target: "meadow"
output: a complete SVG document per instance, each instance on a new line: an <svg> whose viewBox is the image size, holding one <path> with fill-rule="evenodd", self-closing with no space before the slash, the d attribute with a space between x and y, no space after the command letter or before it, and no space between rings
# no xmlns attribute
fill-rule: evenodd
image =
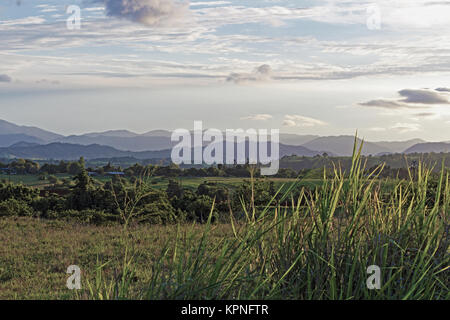
<svg viewBox="0 0 450 320"><path fill-rule="evenodd" d="M213 221L214 202L206 222L181 222L162 225L139 224L134 219L134 209L141 196L138 191L119 211L123 222L103 226L60 220L50 220L27 217L9 217L1 219L0 297L7 299L212 299L342 299L449 299L449 238L450 184L448 171L443 167L434 184L430 184L433 169L421 164L413 171L409 170L409 179L391 183L388 192L384 190L379 175L383 169L382 165L369 173L355 151L350 171L344 172L336 165L332 178L325 174L319 186L312 190L295 183L279 189L266 206L256 206L254 192L248 203L242 203L242 217L230 212L227 223ZM82 290L68 290L66 286L66 268L74 263L82 269ZM367 286L367 268L374 265L380 268L380 286L377 290ZM275 206L274 200L281 197Z"/></svg>
<svg viewBox="0 0 450 320"><path fill-rule="evenodd" d="M436 188L430 196L428 185L431 169L420 166L410 179L394 186L389 195L380 193L380 183L376 178L382 168L378 168L369 175L365 174L360 159L355 155L352 169L346 175L336 167L333 178L324 177L321 186L311 193L302 186L298 201L291 199L292 207L273 207L270 202L263 210L253 206L244 210L245 218L238 221L231 213L229 223L212 223L212 213L206 223L183 223L164 225L134 224L131 219L121 224L98 226L58 220L52 221L27 217L10 217L0 220L1 233L0 274L0 298L8 299L301 299L449 299L449 223L450 193L449 174L442 170ZM82 269L82 289L70 291L65 286L66 268L74 263ZM380 288L374 290L367 287L367 268L373 264L381 269ZM122 214L125 219L132 218L132 198L131 205L123 208ZM297 188L292 183L290 189ZM285 196L291 195L287 189Z"/></svg>
<svg viewBox="0 0 450 320"><path fill-rule="evenodd" d="M186 188L194 190L205 181L217 184L217 185L229 188L235 188L241 184L244 178L232 177L179 177L177 178L171 178L178 181ZM0 180L2 180L16 184L21 184L34 187L42 187L51 185L47 180L40 180L40 176L36 174L17 174L15 175L0 175ZM154 188L163 190L167 188L170 178L161 176L157 176L155 177L149 177L148 181L152 186ZM269 180L274 182L277 187L279 187L284 184L296 183L298 179L292 178L270 178ZM322 183L322 179L303 179L301 184L307 186L307 185L314 186L320 185ZM61 180L65 179L69 181L74 180L74 175L66 174L55 174L55 177ZM112 180L112 176L96 176L92 179L104 183Z"/></svg>

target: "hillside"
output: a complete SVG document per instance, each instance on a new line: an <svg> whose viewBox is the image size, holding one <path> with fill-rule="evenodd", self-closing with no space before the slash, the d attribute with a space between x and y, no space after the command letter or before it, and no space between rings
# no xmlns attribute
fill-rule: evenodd
<svg viewBox="0 0 450 320"><path fill-rule="evenodd" d="M21 142L26 143L36 143L41 144L45 143L45 141L37 137L24 134L2 134L4 135L0 135L0 147L8 147Z"/></svg>
<svg viewBox="0 0 450 320"><path fill-rule="evenodd" d="M103 146L95 144L86 146L74 144L58 143L53 143L45 145L24 145L20 144L7 148L0 148L0 158L20 158L46 160L50 159L59 160L75 160L84 157L87 159L106 158L129 157L133 157L139 159L149 159L170 157L170 150L162 151L131 152L121 151L108 146Z"/></svg>
<svg viewBox="0 0 450 320"><path fill-rule="evenodd" d="M322 150L326 150L326 151L339 156L347 156L352 155L355 138L352 136L331 136L329 137L321 137L313 140L303 145L305 147L311 150L319 151ZM374 143L365 141L363 147L362 155L374 155L385 152L393 152L386 148L380 146ZM358 139L359 145L363 140Z"/></svg>
<svg viewBox="0 0 450 320"><path fill-rule="evenodd" d="M152 159L156 156L166 158L170 155L170 150L176 143L171 142L171 131L165 130L155 130L140 134L127 130L112 130L101 132L93 132L80 135L64 136L35 127L20 126L4 120L0 120L0 147L3 155L23 157L27 156L39 158L46 158L50 157L68 159L85 155L102 158L112 155L110 157L137 156L141 158L147 156ZM326 153L330 156L351 156L353 150L354 136L332 136L322 137L315 135L305 135L280 133L280 156L292 155L312 157L316 155ZM362 155L378 155L398 153L411 153L448 152L450 143L442 142L428 143L418 138L405 141L385 141L373 142L365 141ZM45 145L41 148L34 146L22 145L22 150L17 143L36 144ZM77 155L77 150L85 153ZM15 144L14 149L7 149ZM57 144L49 146L52 142ZM363 140L358 139L359 144Z"/></svg>
<svg viewBox="0 0 450 320"><path fill-rule="evenodd" d="M423 143L417 144L411 147L406 150L405 151L406 154L417 153L442 153L440 152L446 153L450 152L450 143L438 142L436 143Z"/></svg>
<svg viewBox="0 0 450 320"><path fill-rule="evenodd" d="M148 151L154 151L168 149L172 147L172 143L170 137L148 136L114 136L99 134L96 135L88 134L87 135L75 136L69 136L59 140L59 142L65 143L85 145L97 144L107 146L109 146L122 151L131 151L135 152Z"/></svg>
<svg viewBox="0 0 450 320"><path fill-rule="evenodd" d="M63 143L52 143L43 145L21 142L12 146L4 148L0 148L0 158L21 158L45 160L53 159L58 160L72 160L80 158L81 156L87 159L110 158L120 158L129 157L142 160L147 159L166 159L171 157L172 150L168 149L153 151L147 151L135 152L118 150L112 147L96 144L86 145ZM291 155L313 157L319 153L300 146L291 146L280 144L280 157ZM248 142L245 147L246 149L246 157L248 157ZM226 147L224 142L224 158L226 155ZM237 143L234 148L236 155ZM192 155L193 158L193 151L191 151Z"/></svg>
<svg viewBox="0 0 450 320"><path fill-rule="evenodd" d="M49 142L64 137L58 134L35 127L27 126L21 126L8 122L4 120L0 120L0 136L11 135L23 135L29 137L33 137L37 139L45 142Z"/></svg>
<svg viewBox="0 0 450 320"><path fill-rule="evenodd" d="M401 141L381 141L373 142L376 144L381 147L391 150L392 153L402 153L409 148L417 144L423 143L427 142L421 139L411 139L413 140Z"/></svg>

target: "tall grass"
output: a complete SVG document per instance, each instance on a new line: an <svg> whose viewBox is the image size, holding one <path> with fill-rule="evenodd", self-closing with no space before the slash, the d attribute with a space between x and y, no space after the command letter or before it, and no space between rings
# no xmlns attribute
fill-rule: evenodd
<svg viewBox="0 0 450 320"><path fill-rule="evenodd" d="M431 202L428 187L433 169L420 163L407 181L403 181L394 186L389 194L383 193L379 176L383 169L383 165L368 173L360 157L362 145L357 149L356 142L350 172L343 172L337 163L333 169L334 177L329 179L324 173L324 184L313 192L301 188L299 198L292 198L292 191L299 187L294 183L280 196L281 188L264 209L256 209L254 205L243 205L246 221L238 221L230 214L233 235L213 242L210 235L215 226L211 221L212 213L201 234L194 233L194 227L181 226L149 267L152 280L138 287L133 285L133 255L139 254L127 245L122 268L110 279L102 278L102 266L99 262L95 286L90 283L88 297L94 299L340 299L449 299L449 234L450 192L449 175L443 164L434 198ZM375 264L381 268L381 288L373 291L366 286L367 268ZM291 203L291 207L273 205L279 196Z"/></svg>

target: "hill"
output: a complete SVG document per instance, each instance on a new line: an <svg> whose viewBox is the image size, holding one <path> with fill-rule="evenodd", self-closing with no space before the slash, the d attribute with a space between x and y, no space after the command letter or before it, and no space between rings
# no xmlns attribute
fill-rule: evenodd
<svg viewBox="0 0 450 320"><path fill-rule="evenodd" d="M41 144L45 143L45 141L37 137L31 136L24 134L3 134L1 135L0 136L0 147L8 147L21 142L26 143L34 143Z"/></svg>
<svg viewBox="0 0 450 320"><path fill-rule="evenodd" d="M440 152L446 153L450 152L450 143L438 142L434 143L423 143L417 144L407 149L404 153L408 154L415 153L442 153Z"/></svg>
<svg viewBox="0 0 450 320"><path fill-rule="evenodd" d="M132 157L139 159L149 159L170 157L170 150L163 151L129 152L118 150L108 146L103 146L96 144L86 146L74 144L60 143L53 143L45 145L26 145L20 144L7 148L0 148L0 157L5 158L22 158L40 160L47 160L51 159L58 160L75 160L85 156L86 159L105 158Z"/></svg>
<svg viewBox="0 0 450 320"><path fill-rule="evenodd" d="M338 156L348 156L352 155L355 137L351 136L330 136L328 137L321 137L313 140L303 145L305 147L311 150L317 151L324 150L330 153L334 154ZM385 152L393 152L388 149L378 145L374 143L365 141L363 147L362 155L374 155ZM359 144L363 141L358 138L358 142Z"/></svg>
<svg viewBox="0 0 450 320"><path fill-rule="evenodd" d="M150 136L143 136L139 135L135 136L112 136L108 134L96 134L98 135L86 134L88 135L75 136L71 136L59 139L59 142L64 143L86 145L97 144L112 147L119 150L124 151L140 152L143 151L154 151L172 148L172 144L170 137Z"/></svg>
<svg viewBox="0 0 450 320"><path fill-rule="evenodd" d="M417 144L423 143L427 142L421 139L411 139L413 140L401 141L387 141L373 142L377 145L384 148L391 150L392 153L402 153L409 148Z"/></svg>
<svg viewBox="0 0 450 320"><path fill-rule="evenodd" d="M58 160L74 160L83 157L87 159L110 158L122 158L127 157L139 159L167 159L171 157L172 149L167 149L156 151L147 151L135 152L118 150L112 147L96 144L86 145L63 143L57 142L43 145L21 142L9 147L4 148L0 148L0 158L22 158L40 160L47 160L51 159ZM280 144L280 157L291 155L312 157L320 153L310 150L301 146L292 146ZM248 157L248 142L245 147L246 149L246 157ZM226 154L226 148L224 142L224 157ZM237 143L234 148L236 155ZM193 150L190 152L193 154Z"/></svg>
<svg viewBox="0 0 450 320"><path fill-rule="evenodd" d="M15 124L8 122L4 120L0 120L0 135L23 135L29 137L33 137L37 139L45 142L49 142L64 137L58 134L35 127L27 126L19 126Z"/></svg>

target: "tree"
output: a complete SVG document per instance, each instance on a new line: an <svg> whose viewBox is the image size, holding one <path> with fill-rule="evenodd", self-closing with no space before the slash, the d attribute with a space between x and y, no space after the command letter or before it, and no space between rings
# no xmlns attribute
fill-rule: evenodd
<svg viewBox="0 0 450 320"><path fill-rule="evenodd" d="M169 198L170 199L174 197L177 197L178 199L182 198L183 194L183 189L179 183L172 179L169 179L168 188L167 186L166 192Z"/></svg>
<svg viewBox="0 0 450 320"><path fill-rule="evenodd" d="M73 175L77 175L82 172L83 168L81 166L79 162L71 162L68 167L68 173Z"/></svg>
<svg viewBox="0 0 450 320"><path fill-rule="evenodd" d="M92 194L93 188L92 181L85 169L84 169L73 179L76 181L76 185L73 188L73 190L69 199L69 203L70 207L74 209L79 210L90 208L93 204L93 198Z"/></svg>

